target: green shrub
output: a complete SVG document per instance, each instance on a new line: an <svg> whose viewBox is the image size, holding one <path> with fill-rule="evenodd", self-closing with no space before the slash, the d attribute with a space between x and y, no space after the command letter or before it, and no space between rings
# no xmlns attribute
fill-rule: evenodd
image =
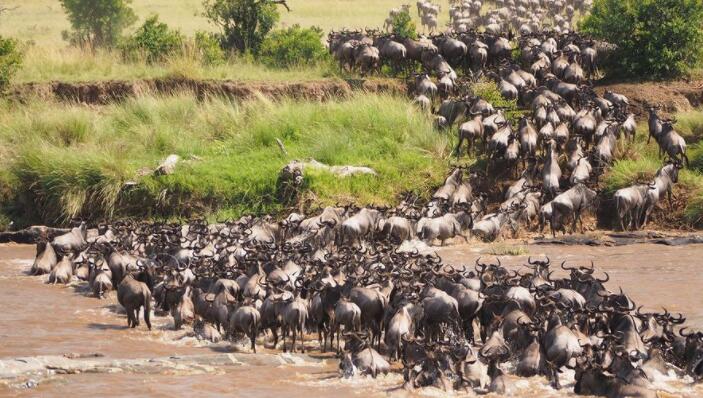
<svg viewBox="0 0 703 398"><path fill-rule="evenodd" d="M407 38L416 39L417 37L416 26L411 17L408 11L403 10L392 18L393 33L397 36L401 38Z"/></svg>
<svg viewBox="0 0 703 398"><path fill-rule="evenodd" d="M22 54L18 47L18 43L12 39L5 39L0 36L0 93L5 91L8 87L12 78L19 68L22 61Z"/></svg>
<svg viewBox="0 0 703 398"><path fill-rule="evenodd" d="M280 17L277 8L278 4L286 5L284 0L204 0L205 15L210 21L221 29L220 39L222 46L226 49L233 49L242 52L250 52L257 55L266 36L272 29Z"/></svg>
<svg viewBox="0 0 703 398"><path fill-rule="evenodd" d="M220 42L214 34L207 32L197 31L193 39L194 46L198 56L198 58L204 65L220 65L224 63L226 59L225 53L220 46Z"/></svg>
<svg viewBox="0 0 703 398"><path fill-rule="evenodd" d="M158 21L158 16L154 15L146 20L143 25L138 28L136 32L129 37L120 45L123 55L127 59L136 59L143 58L150 63L162 61L172 54L181 51L183 40L183 35L177 30L170 29L167 24Z"/></svg>
<svg viewBox="0 0 703 398"><path fill-rule="evenodd" d="M63 37L72 44L84 47L111 47L116 45L121 34L124 29L136 22L137 18L134 12L129 6L132 0L59 0L65 11L72 26L73 31L63 31Z"/></svg>
<svg viewBox="0 0 703 398"><path fill-rule="evenodd" d="M618 75L636 77L644 76L657 78L677 76L685 72L691 67L696 65L701 58L703 42L703 3L699 0L595 0L591 13L581 24L581 29L588 34L618 46L617 57L612 57L609 65L605 65L611 72Z"/></svg>
<svg viewBox="0 0 703 398"><path fill-rule="evenodd" d="M307 65L314 64L326 58L328 53L321 41L324 32L319 28L315 27L309 28L302 28L296 24L289 28L275 31L270 34L263 42L260 54L261 60L268 65L278 67L288 67L300 65Z"/></svg>

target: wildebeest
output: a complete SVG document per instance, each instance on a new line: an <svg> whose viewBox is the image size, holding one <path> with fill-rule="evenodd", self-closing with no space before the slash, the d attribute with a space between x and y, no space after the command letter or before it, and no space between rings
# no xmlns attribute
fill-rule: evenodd
<svg viewBox="0 0 703 398"><path fill-rule="evenodd" d="M582 231L583 229L583 223L581 219L581 213L588 208L595 204L597 193L583 184L578 184L568 190L556 196L552 202L552 212L551 221L552 235L556 237L556 228L559 222L563 222L569 216L573 216L572 231L576 230L577 221L581 223Z"/></svg>
<svg viewBox="0 0 703 398"><path fill-rule="evenodd" d="M148 283L152 276L152 266L147 264L139 264L140 269L139 273L129 272L124 277L118 286L117 291L118 302L124 307L127 313L128 321L128 327L134 328L139 325L139 311L143 306L144 312L143 316L148 329L151 330L151 325L150 316L152 295Z"/></svg>

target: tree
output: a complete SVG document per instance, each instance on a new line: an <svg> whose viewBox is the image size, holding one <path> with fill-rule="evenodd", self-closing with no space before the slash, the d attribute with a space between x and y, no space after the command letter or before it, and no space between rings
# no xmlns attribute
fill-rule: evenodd
<svg viewBox="0 0 703 398"><path fill-rule="evenodd" d="M171 30L166 23L159 22L158 16L154 15L146 20L143 25L138 28L136 32L126 39L120 46L126 59L131 58L145 57L146 61L150 63L162 61L168 56L181 50L184 39L183 35L177 30Z"/></svg>
<svg viewBox="0 0 703 398"><path fill-rule="evenodd" d="M608 66L615 74L637 77L647 76L657 78L678 76L700 61L702 52L703 38L703 1L699 0L595 0L591 13L581 24L582 31L604 41L617 45L616 56L612 57Z"/></svg>
<svg viewBox="0 0 703 398"><path fill-rule="evenodd" d="M18 47L17 41L9 38L4 38L0 36L0 93L4 93L7 89L12 78L21 65L22 59L22 54Z"/></svg>
<svg viewBox="0 0 703 398"><path fill-rule="evenodd" d="M329 54L322 42L323 31L319 27L303 28L296 24L289 28L274 31L263 41L260 53L260 57L265 64L277 67L288 67L302 65L310 65L325 59Z"/></svg>
<svg viewBox="0 0 703 398"><path fill-rule="evenodd" d="M204 0L205 16L222 30L220 40L223 47L229 49L235 49L241 52L249 52L257 54L264 39L279 19L277 5L282 5L289 11L287 3L283 0Z"/></svg>
<svg viewBox="0 0 703 398"><path fill-rule="evenodd" d="M67 14L73 30L63 32L64 39L75 45L86 46L91 48L102 47L111 47L115 45L124 29L136 22L137 18L130 6L131 0L59 0Z"/></svg>
<svg viewBox="0 0 703 398"><path fill-rule="evenodd" d="M401 38L405 38L416 39L417 37L416 26L407 10L404 10L392 17L392 30L393 34Z"/></svg>

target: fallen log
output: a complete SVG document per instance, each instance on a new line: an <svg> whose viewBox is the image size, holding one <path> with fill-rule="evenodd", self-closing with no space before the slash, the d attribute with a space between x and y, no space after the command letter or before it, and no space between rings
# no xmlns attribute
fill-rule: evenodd
<svg viewBox="0 0 703 398"><path fill-rule="evenodd" d="M32 226L22 230L10 232L0 232L0 243L6 243L10 242L26 244L32 244L38 242L42 236L50 240L57 236L70 232L70 229L62 228L55 228L43 226Z"/></svg>

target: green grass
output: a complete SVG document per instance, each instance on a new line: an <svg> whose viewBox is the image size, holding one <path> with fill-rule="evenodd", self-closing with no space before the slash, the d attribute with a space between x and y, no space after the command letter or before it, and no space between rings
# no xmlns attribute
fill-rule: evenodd
<svg viewBox="0 0 703 398"><path fill-rule="evenodd" d="M201 101L185 95L165 98L142 97L99 108L37 101L21 104L6 103L0 106L0 178L0 198L4 197L4 212L19 222L57 223L77 216L92 220L114 217L186 217L191 216L232 217L245 213L277 212L283 208L275 197L277 175L282 166L291 160L312 158L331 165L351 164L373 167L378 173L378 177L362 176L340 179L323 172L306 174L306 198L314 198L314 205L332 204L339 201L363 204L394 204L403 192L412 191L425 196L443 179L448 168L450 144L447 137L432 130L432 122L412 108L404 98L363 94L349 99L322 103L287 100L273 102L263 99L240 104L217 98ZM180 155L183 160L171 176L139 176L141 168L154 168L171 152ZM289 155L284 157L275 141L277 137L283 141ZM124 186L127 181L137 181L136 186Z"/></svg>
<svg viewBox="0 0 703 398"><path fill-rule="evenodd" d="M680 133L686 140L688 144L696 143L703 138L703 112L696 110L698 111L693 111L678 113L676 116L677 122L675 126L676 131Z"/></svg>
<svg viewBox="0 0 703 398"><path fill-rule="evenodd" d="M125 61L118 52L104 50L93 52L70 47L50 48L29 45L25 50L25 58L22 66L13 80L17 84L32 82L60 81L65 82L80 82L110 80L132 80L175 77L181 78L251 81L304 81L317 80L332 77L337 73L337 69L330 64L322 63L318 65L286 69L269 68L256 62L234 57L220 65L204 65L195 57L186 55L172 56L162 64L150 64L138 61Z"/></svg>
<svg viewBox="0 0 703 398"><path fill-rule="evenodd" d="M679 177L678 188L686 191L688 198L684 211L685 219L692 225L703 226L703 140L703 111L692 111L677 114L676 130L684 137L689 145L687 152L690 162L690 167L681 171ZM647 127L646 120L640 120L636 142L632 144L628 144L624 151L620 151L619 159L605 177L603 183L606 192L611 195L618 189L638 183L644 183L652 180L656 172L663 164L663 160L659 157L656 143L652 140L649 145L646 144L647 134Z"/></svg>
<svg viewBox="0 0 703 398"><path fill-rule="evenodd" d="M519 245L504 243L496 243L491 245L488 249L488 253L495 256L518 256L525 255L529 253L527 246L523 245Z"/></svg>

